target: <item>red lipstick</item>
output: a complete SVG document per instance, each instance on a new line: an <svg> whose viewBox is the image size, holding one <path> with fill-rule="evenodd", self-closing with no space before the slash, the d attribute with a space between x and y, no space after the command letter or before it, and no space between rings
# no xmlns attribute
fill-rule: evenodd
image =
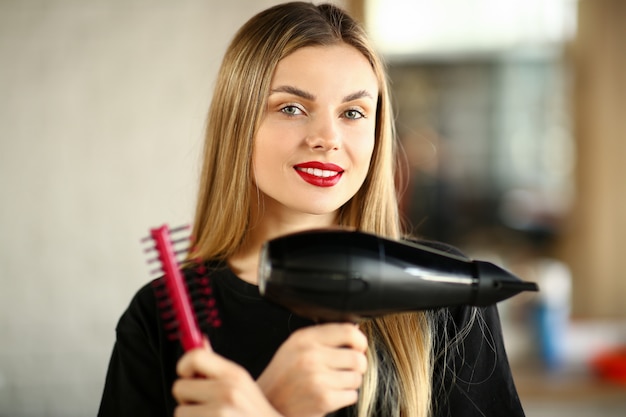
<svg viewBox="0 0 626 417"><path fill-rule="evenodd" d="M308 183L320 187L330 187L336 185L339 181L344 171L340 166L333 164L316 161L310 161L304 163L298 164L294 166L295 171L299 174L302 179Z"/></svg>

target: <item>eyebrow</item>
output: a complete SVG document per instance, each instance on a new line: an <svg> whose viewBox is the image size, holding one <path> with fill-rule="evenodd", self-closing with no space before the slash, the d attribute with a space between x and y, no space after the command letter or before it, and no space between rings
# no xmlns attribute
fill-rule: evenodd
<svg viewBox="0 0 626 417"><path fill-rule="evenodd" d="M347 102L360 99L363 98L367 98L374 99L374 97L366 90L361 90L354 93L348 95L343 98L343 102Z"/></svg>
<svg viewBox="0 0 626 417"><path fill-rule="evenodd" d="M271 90L271 93L275 93L282 92L294 95L305 99L311 101L315 101L316 97L310 93L293 86L286 85L284 86L280 86L275 88Z"/></svg>
<svg viewBox="0 0 626 417"><path fill-rule="evenodd" d="M313 94L308 92L294 86L286 85L274 88L269 92L273 93L277 93L282 92L294 95L310 101L315 101L317 97ZM362 98L369 98L374 99L371 93L366 90L361 90L354 93L348 95L343 98L342 102L348 102Z"/></svg>

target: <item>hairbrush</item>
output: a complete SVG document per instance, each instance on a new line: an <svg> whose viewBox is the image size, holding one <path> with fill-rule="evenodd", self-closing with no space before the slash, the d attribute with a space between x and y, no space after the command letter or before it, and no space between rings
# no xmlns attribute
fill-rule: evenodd
<svg viewBox="0 0 626 417"><path fill-rule="evenodd" d="M185 351L204 346L204 337L199 327L198 318L203 319L215 328L220 325L210 283L204 266L197 267L195 273L186 281L183 276L178 259L187 253L190 241L189 237L180 233L189 230L189 226L181 226L170 230L167 224L157 228L150 229L150 236L142 239L143 243L152 241L153 245L144 252L156 252L157 256L148 260L148 263L159 263L160 267L150 272L154 274L161 274L161 277L153 281L156 293L158 304L165 322L165 328L173 339L179 339Z"/></svg>

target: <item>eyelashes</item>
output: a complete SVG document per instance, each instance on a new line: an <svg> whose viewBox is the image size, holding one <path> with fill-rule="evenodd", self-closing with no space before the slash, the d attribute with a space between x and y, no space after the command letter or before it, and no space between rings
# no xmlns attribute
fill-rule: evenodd
<svg viewBox="0 0 626 417"><path fill-rule="evenodd" d="M358 109L349 109L343 112L345 118L352 120L360 119L362 118L366 118L366 116L363 111L362 111Z"/></svg>
<svg viewBox="0 0 626 417"><path fill-rule="evenodd" d="M305 114L304 110L302 109L298 106L294 104L289 104L280 108L280 112L285 114L289 116L295 116Z"/></svg>
<svg viewBox="0 0 626 417"><path fill-rule="evenodd" d="M296 104L288 104L280 107L279 111L284 114L291 117L305 115L306 111L300 106ZM350 120L356 120L361 119L367 117L365 111L360 108L356 107L354 108L350 108L345 110L341 112L341 117Z"/></svg>

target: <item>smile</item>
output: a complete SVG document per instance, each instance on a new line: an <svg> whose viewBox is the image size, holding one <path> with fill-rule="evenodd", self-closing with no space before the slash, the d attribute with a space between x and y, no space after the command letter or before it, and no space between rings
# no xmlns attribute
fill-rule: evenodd
<svg viewBox="0 0 626 417"><path fill-rule="evenodd" d="M326 178L334 176L338 174L339 174L339 172L330 170L325 170L314 168L309 168L295 167L296 170L302 172L318 177Z"/></svg>
<svg viewBox="0 0 626 417"><path fill-rule="evenodd" d="M320 187L331 187L337 184L341 178L344 171L341 167L333 164L328 164L315 161L299 164L294 166L295 170L303 180L312 185Z"/></svg>

